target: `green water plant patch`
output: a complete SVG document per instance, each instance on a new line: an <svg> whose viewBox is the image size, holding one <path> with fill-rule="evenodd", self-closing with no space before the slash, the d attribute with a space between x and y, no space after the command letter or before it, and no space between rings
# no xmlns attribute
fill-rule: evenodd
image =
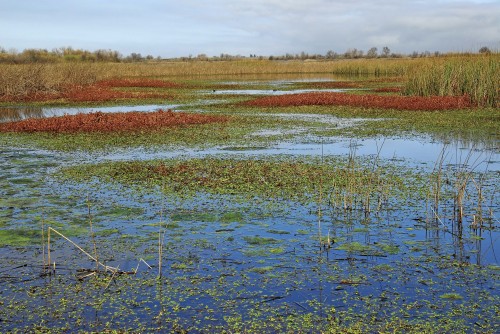
<svg viewBox="0 0 500 334"><path fill-rule="evenodd" d="M373 171L373 167L353 166L352 161L346 166L341 160L322 161L314 160L308 162L286 159L276 159L264 160L248 159L244 160L205 158L201 159L116 162L93 165L83 165L64 169L61 173L62 176L79 182L97 178L105 182L117 182L144 187L158 187L168 194L194 194L201 191L225 195L238 195L250 198L257 196L269 198L284 198L306 202L318 201L320 189L326 199L330 195L336 198L343 196L343 189L348 189L350 198L354 200L355 196L366 199L371 196L379 196L381 192L389 196L401 196L406 190L406 186L397 172L386 170ZM236 212L222 216L223 221L241 221L240 215Z"/></svg>

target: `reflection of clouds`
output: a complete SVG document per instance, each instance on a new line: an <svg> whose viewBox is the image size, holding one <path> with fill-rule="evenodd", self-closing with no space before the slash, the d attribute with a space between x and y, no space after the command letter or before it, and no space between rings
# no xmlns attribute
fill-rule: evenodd
<svg viewBox="0 0 500 334"><path fill-rule="evenodd" d="M81 108L77 107L61 108L22 107L12 108L0 108L0 122L6 122L17 121L29 118L35 118L52 117L68 115L74 115L84 113L104 112L108 113L127 112L137 111L140 112L152 112L161 109L165 110L177 108L179 105L143 105L141 106L123 106L101 107L93 107Z"/></svg>
<svg viewBox="0 0 500 334"><path fill-rule="evenodd" d="M7 107L3 108L0 108L0 122L10 122L22 120L28 118L40 118L44 117L44 113L42 107L22 107L14 108Z"/></svg>
<svg viewBox="0 0 500 334"><path fill-rule="evenodd" d="M443 149L444 143L434 141L428 137L392 138L379 139L371 138L360 140L355 140L338 137L332 137L322 138L322 142L318 141L312 142L308 140L306 127L292 130L264 130L250 134L250 138L257 136L264 136L298 135L293 141L279 141L267 147L256 149L252 146L247 150L241 149L233 151L229 150L230 147L220 147L204 149L185 149L181 151L177 151L166 148L145 149L144 147L137 148L117 149L107 154L100 154L92 158L95 162L110 161L167 159L179 157L189 158L241 156L259 158L282 156L315 157L342 156L346 157L354 151L356 157L363 157L371 159L377 155L383 160L392 160L396 164L400 163L407 167L416 167L432 171ZM445 164L455 164L464 161L466 155L470 154L470 162L474 162L474 172L493 171L500 171L499 155L491 147L477 143L470 143L468 147L464 148L464 143L457 142L446 145L448 154ZM350 124L340 124L341 127L355 126L354 122Z"/></svg>

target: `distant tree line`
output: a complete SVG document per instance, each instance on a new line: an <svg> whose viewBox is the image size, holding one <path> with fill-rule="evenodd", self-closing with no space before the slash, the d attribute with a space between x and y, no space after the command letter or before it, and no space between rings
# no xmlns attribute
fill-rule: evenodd
<svg viewBox="0 0 500 334"><path fill-rule="evenodd" d="M63 47L50 50L44 49L26 49L21 52L12 49L10 50L0 47L0 62L7 63L16 63L20 64L25 63L47 63L64 61L69 62L137 62L154 59L154 57L150 55L144 57L139 53L133 53L124 57L119 51L100 49L95 51L91 51L79 49L74 49L70 47Z"/></svg>
<svg viewBox="0 0 500 334"><path fill-rule="evenodd" d="M186 57L170 58L153 57L152 55L143 56L139 53L134 53L124 56L117 51L103 49L92 51L77 49L70 47L63 47L51 50L43 49L26 49L21 52L14 50L6 50L0 46L0 63L13 63L18 64L27 63L70 62L139 62L157 60L171 60L192 61L197 60L210 61L250 59L287 60L321 60L371 58L431 57L435 57L443 55L438 51L433 52L427 51L421 52L415 51L408 55L392 52L389 47L385 46L379 51L378 47L373 47L366 51L355 48L350 48L343 53L338 53L331 50L327 51L326 54L311 54L304 52L297 54L287 53L283 55L259 56L255 54L250 54L249 56L233 55L222 53L218 56L209 57L205 54L199 54L195 56L190 55ZM479 49L479 53L487 54L492 52L489 48L485 46Z"/></svg>

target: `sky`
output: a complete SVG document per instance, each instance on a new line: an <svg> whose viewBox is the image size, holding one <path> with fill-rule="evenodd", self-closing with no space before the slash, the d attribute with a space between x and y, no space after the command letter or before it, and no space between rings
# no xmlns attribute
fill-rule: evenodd
<svg viewBox="0 0 500 334"><path fill-rule="evenodd" d="M329 49L340 54L354 48L365 51L376 46L380 52L386 45L392 52L408 54L417 51L462 52L477 51L485 45L493 50L500 50L500 0L140 0L0 0L0 48L21 51L27 48L52 49L62 47L70 47L92 51L103 49L117 50L125 56L133 52L167 58L203 54L214 57L223 54L248 56L252 54L265 56L304 53L325 55Z"/></svg>

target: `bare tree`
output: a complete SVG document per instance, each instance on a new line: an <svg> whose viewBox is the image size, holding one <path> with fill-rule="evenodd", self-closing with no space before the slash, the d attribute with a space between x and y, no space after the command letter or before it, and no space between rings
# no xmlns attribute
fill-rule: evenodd
<svg viewBox="0 0 500 334"><path fill-rule="evenodd" d="M491 51L488 47L484 46L479 49L479 53L486 54L490 54L491 52Z"/></svg>
<svg viewBox="0 0 500 334"><path fill-rule="evenodd" d="M378 55L378 49L375 47L371 47L373 48L370 48L367 52L366 56L369 58L376 58Z"/></svg>
<svg viewBox="0 0 500 334"><path fill-rule="evenodd" d="M382 53L384 57L388 57L390 55L391 51L389 47L385 46L384 45L382 52Z"/></svg>

